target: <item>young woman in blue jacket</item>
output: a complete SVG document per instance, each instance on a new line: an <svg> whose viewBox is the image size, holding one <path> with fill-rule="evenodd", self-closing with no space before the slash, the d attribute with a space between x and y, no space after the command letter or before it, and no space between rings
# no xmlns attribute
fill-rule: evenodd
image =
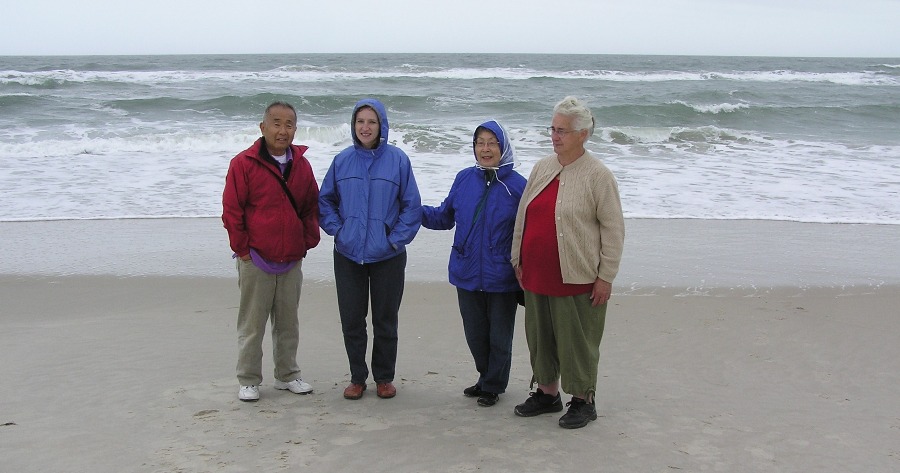
<svg viewBox="0 0 900 473"><path fill-rule="evenodd" d="M464 169L458 173L447 196L439 207L423 206L422 226L440 231L456 228L448 266L450 283L457 287L459 307L466 339L479 375L476 383L463 391L466 396L477 397L479 406L493 406L507 387L511 364L513 335L517 308L517 295L521 290L510 261L512 237L517 208L527 180L513 169L515 163L513 146L505 129L494 119L478 125L474 133L473 146L475 165Z"/></svg>
<svg viewBox="0 0 900 473"><path fill-rule="evenodd" d="M319 195L319 222L322 229L334 238L334 267L338 304L345 346L351 371L351 381L343 393L346 399L360 399L365 391L369 370L366 362L367 340L367 313L371 294L373 337L371 369L379 398L392 398L397 393L393 383L397 353L398 313L403 293L407 258L406 247L413 239L421 224L421 201L409 158L401 149L388 143L389 124L383 104L373 98L358 101L353 110L351 123L353 143L335 157L323 181Z"/></svg>

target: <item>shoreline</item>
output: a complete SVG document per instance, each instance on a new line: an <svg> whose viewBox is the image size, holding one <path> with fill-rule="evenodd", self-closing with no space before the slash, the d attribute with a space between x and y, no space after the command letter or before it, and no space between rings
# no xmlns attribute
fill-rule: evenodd
<svg viewBox="0 0 900 473"><path fill-rule="evenodd" d="M900 284L900 253L895 242L900 241L900 225L822 224L768 221L687 220L671 219L626 219L626 244L620 272L613 286L616 294L650 294L681 287L687 293L719 292L723 289L745 294L762 293L778 287L876 288ZM69 276L86 275L207 277L234 278L235 273L226 233L218 218L91 220L0 222L0 252L15 256L0 266L0 276ZM446 282L446 268L453 232L421 229L408 249L407 281ZM322 232L322 241L304 260L305 281L332 282L332 238Z"/></svg>
<svg viewBox="0 0 900 473"><path fill-rule="evenodd" d="M669 298L759 298L776 297L782 299L806 297L839 297L900 294L900 283L893 284L829 286L801 286L731 287L655 286L633 289L623 289L613 285L613 296L624 298L662 297ZM174 284L207 286L208 285L221 285L236 286L237 276L138 275L80 274L59 274L55 275L39 274L0 274L0 285L46 285L75 284L92 286L107 286L119 284L146 284L152 286ZM452 291L455 295L455 288L448 281L424 281L406 279L405 284L405 294L409 294L420 288ZM304 275L303 292L327 290L334 291L334 280L313 280ZM20 295L13 293L8 293L9 301Z"/></svg>

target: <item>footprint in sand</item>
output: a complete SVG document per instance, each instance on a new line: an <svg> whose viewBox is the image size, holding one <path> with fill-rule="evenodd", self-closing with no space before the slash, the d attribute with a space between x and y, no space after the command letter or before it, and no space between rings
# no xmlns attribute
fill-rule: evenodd
<svg viewBox="0 0 900 473"><path fill-rule="evenodd" d="M349 446L354 445L361 442L363 439L348 437L339 437L329 441L333 444L340 446Z"/></svg>

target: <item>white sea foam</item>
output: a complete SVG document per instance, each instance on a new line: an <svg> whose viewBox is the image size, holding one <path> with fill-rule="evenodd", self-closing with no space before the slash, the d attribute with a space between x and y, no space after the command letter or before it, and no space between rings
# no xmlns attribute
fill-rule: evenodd
<svg viewBox="0 0 900 473"><path fill-rule="evenodd" d="M851 60L810 60L789 71L791 60L742 58L643 58L597 56L522 58L425 55L373 61L368 56L325 56L320 63L311 58L245 56L239 62L213 57L199 67L181 58L152 58L152 67L134 59L116 59L122 70L77 70L84 61L76 58L37 67L16 67L16 59L0 58L0 90L5 114L0 115L0 221L48 219L98 219L218 216L221 211L221 194L229 159L257 139L259 114L267 101L287 96L301 110L295 142L310 146L307 156L320 180L336 154L350 143L349 109L355 97L371 94L384 100L391 116L390 141L409 153L425 204L437 205L445 196L458 170L473 165L471 142L474 125L492 117L505 124L517 148L518 171L527 177L536 161L553 152L547 132L553 104L568 93L583 97L599 111L598 128L588 145L618 177L624 210L627 217L791 220L821 222L900 224L900 145L896 117L900 80L890 64L879 66ZM88 61L84 69L104 65L100 59ZM243 70L228 70L236 62Z"/></svg>
<svg viewBox="0 0 900 473"><path fill-rule="evenodd" d="M331 70L320 67L296 66L285 66L273 70L257 72L221 71L86 71L61 70L29 72L13 71L0 71L0 84L40 85L74 83L117 83L157 85L198 82L243 83L257 82L264 83L307 83L388 79L482 80L487 79L515 80L546 79L571 79L616 82L706 81L719 80L746 82L826 82L845 85L869 85L900 86L900 78L868 71L832 73L787 71L783 70L767 71L720 72L686 71L634 72L611 70L544 71L528 68L456 68L427 71L415 71L399 69L387 70L351 71Z"/></svg>
<svg viewBox="0 0 900 473"><path fill-rule="evenodd" d="M734 112L738 110L751 108L749 104L743 103L731 104L733 103L707 104L709 105L692 104L682 101L673 101L671 103L684 105L700 113L711 113L713 114Z"/></svg>
<svg viewBox="0 0 900 473"><path fill-rule="evenodd" d="M900 213L896 164L890 157L900 156L897 146L844 147L830 143L787 141L758 136L744 136L739 139L719 139L716 130L693 130L708 137L705 142L674 139L686 130L674 127L647 129L633 128L617 130L634 138L631 143L617 144L605 138L614 132L605 128L590 146L617 175L626 216L636 218L766 219L818 222L879 223L900 224ZM6 202L0 210L0 220L11 220L195 216L218 216L224 176L230 157L257 138L254 132L235 130L200 136L184 133L172 135L66 141L0 147L0 176L0 190ZM456 149L439 152L429 151L419 142L435 139L402 129L391 132L391 141L410 154L424 202L436 206L446 195L457 171L473 164L468 132L455 131ZM318 178L322 179L334 155L349 143L349 127L317 128L296 141L311 146L307 154ZM527 177L534 163L550 151L548 138L532 128L514 128L510 131L516 141L520 172ZM28 166L11 166L8 158L10 152L28 158Z"/></svg>

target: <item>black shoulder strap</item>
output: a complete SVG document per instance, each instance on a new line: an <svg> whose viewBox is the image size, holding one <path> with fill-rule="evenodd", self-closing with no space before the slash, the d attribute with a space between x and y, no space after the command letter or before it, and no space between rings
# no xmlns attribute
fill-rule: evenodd
<svg viewBox="0 0 900 473"><path fill-rule="evenodd" d="M262 165L273 174L280 184L284 192L288 198L298 218L302 219L295 200L288 188L286 183L284 177L277 173L268 166Z"/></svg>
<svg viewBox="0 0 900 473"><path fill-rule="evenodd" d="M482 212L490 187L491 181L486 182L486 187L477 205L473 218L472 224L462 243L461 247L464 248Z"/></svg>

